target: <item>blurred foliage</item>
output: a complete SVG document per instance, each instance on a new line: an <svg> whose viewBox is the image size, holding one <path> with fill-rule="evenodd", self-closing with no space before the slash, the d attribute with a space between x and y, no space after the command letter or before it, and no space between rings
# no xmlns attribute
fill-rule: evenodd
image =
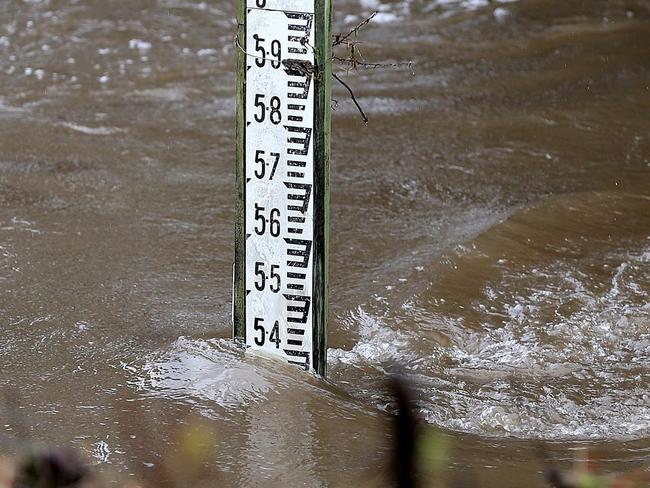
<svg viewBox="0 0 650 488"><path fill-rule="evenodd" d="M21 455L16 459L0 456L0 488L98 488L108 486L127 488L163 488L190 487L195 488L219 486L218 457L218 436L213 423L198 415L179 420L172 432L167 437L174 448L155 462L143 462L150 455L146 442L141 445L128 442L136 438L147 439L146 435L130 435L125 443L140 462L127 477L103 468L102 474L77 452L67 447L24 447ZM394 486L398 488L453 487L473 487L479 484L464 470L448 470L451 463L451 436L423 422L417 415L417 408L405 379L398 377L390 380L389 390L396 402L392 418L392 463L386 463L373 479L358 480L348 486L370 487L375 486ZM643 469L621 474L600 474L596 472L597 462L588 449L576 451L573 463L564 470L549 464L544 471L546 484L555 488L638 488L650 486L650 471ZM538 461L543 468L542 458L549 458L543 454ZM146 419L141 419L140 425L147 425Z"/></svg>
<svg viewBox="0 0 650 488"><path fill-rule="evenodd" d="M425 427L418 438L416 451L418 456L418 465L423 475L438 473L442 472L448 464L449 456L449 438L437 429L429 427Z"/></svg>

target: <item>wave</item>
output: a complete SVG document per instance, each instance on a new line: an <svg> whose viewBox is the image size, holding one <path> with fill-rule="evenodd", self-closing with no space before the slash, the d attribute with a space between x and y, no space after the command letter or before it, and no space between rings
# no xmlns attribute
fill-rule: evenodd
<svg viewBox="0 0 650 488"><path fill-rule="evenodd" d="M650 436L650 222L650 197L615 193L580 193L553 197L536 206L519 211L472 240L443 255L421 274L420 281L431 285L397 303L389 303L384 311L360 309L350 313L347 319L357 324L358 342L349 350L333 349L329 354L335 377L346 378L349 366L370 367L378 374L400 368L413 377L423 415L430 422L449 429L480 434L544 439L637 438Z"/></svg>
<svg viewBox="0 0 650 488"><path fill-rule="evenodd" d="M407 296L399 295L351 310L331 323L332 333L345 335L350 349L334 348L329 350L329 381L325 382L289 366L245 353L241 345L229 340L180 337L170 348L154 355L133 372L131 385L146 395L194 404L207 416L233 420L279 402L287 412L302 412L307 402L314 416L333 416L355 422L392 407L385 389L386 376L396 371L409 375L422 416L429 422L445 429L488 436L542 439L630 439L650 437L650 197L612 193L584 193L551 197L538 205L515 213L465 244L458 245L409 278L409 290L417 276L419 287Z"/></svg>

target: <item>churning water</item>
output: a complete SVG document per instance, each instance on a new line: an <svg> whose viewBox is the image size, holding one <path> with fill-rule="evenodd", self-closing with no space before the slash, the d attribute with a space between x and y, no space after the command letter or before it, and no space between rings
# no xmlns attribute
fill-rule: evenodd
<svg viewBox="0 0 650 488"><path fill-rule="evenodd" d="M177 427L196 414L216 433L214 465L227 485L345 486L366 480L387 461L386 410L392 409L384 381L391 372L408 373L422 418L447 432L452 444L452 472L476 471L486 485L539 485L537 449L541 443L552 461L564 462L583 443L598 451L606 470L624 470L650 461L650 6L643 0L568 2L564 0L471 0L343 1L335 5L335 31L346 31L373 10L381 12L361 36L359 48L367 60L391 63L413 60L416 70L393 68L352 72L347 75L371 121L364 126L344 90L335 89L332 176L332 248L329 377L327 381L245 353L231 338L230 304L234 230L234 7L232 3L161 0L130 2L34 0L0 2L0 386L4 387L0 447L12 453L27 439L75 445L105 468L146 474L178 448Z"/></svg>

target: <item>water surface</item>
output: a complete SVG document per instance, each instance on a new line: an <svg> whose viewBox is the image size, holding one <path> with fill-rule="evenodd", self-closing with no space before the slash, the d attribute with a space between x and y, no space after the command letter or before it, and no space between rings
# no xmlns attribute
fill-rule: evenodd
<svg viewBox="0 0 650 488"><path fill-rule="evenodd" d="M163 0L129 2L35 0L0 3L0 386L4 392L1 450L13 453L28 440L74 445L107 471L148 476L182 449L178 429L199 419L216 436L210 464L226 486L292 485L317 486L384 485L389 449L387 375L399 371L409 373L421 417L450 436L452 477L473 476L482 486L540 485L543 460L567 465L578 448L588 445L608 472L649 465L650 454L650 8L644 0L569 2L562 0L337 2L334 32L345 32L374 9L381 13L363 33L359 47L369 62L415 62L415 77L404 67L344 73L371 120L365 127L342 87L334 88L337 107L333 117L331 302L328 382L247 354L231 339L230 306L234 229L234 5L230 3Z"/></svg>

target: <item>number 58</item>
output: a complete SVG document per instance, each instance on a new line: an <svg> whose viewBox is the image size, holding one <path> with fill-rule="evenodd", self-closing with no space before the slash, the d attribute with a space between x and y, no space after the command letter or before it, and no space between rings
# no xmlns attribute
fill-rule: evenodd
<svg viewBox="0 0 650 488"><path fill-rule="evenodd" d="M254 114L254 120L260 123L265 120L267 111L269 111L269 119L275 126L281 122L282 118L280 110L281 104L279 97L275 96L271 97L270 102L270 106L267 106L264 102L265 94L256 94L255 97L254 105L258 112Z"/></svg>

